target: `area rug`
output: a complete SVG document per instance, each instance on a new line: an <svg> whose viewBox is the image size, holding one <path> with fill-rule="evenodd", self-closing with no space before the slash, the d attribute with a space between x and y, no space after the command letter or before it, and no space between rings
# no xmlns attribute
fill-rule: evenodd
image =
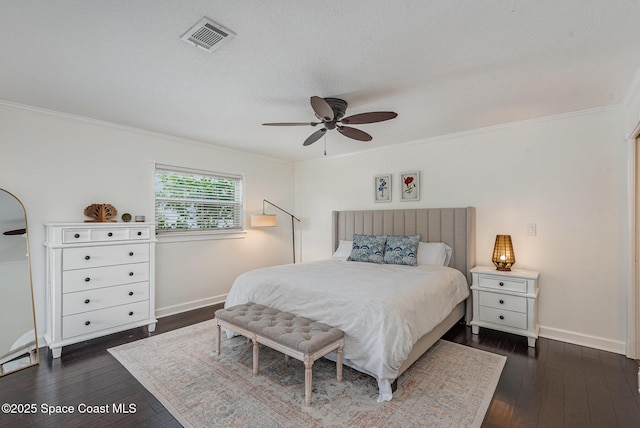
<svg viewBox="0 0 640 428"><path fill-rule="evenodd" d="M223 335L221 355L215 355L214 322L201 323L109 349L110 353L186 427L383 427L387 426L418 427L479 427L488 408L506 360L503 356L440 340L398 379L398 388L390 402L377 403L377 381L345 366L343 383L337 383L335 363L326 359L317 360L313 367L312 407L304 406L304 364L292 358L286 363L282 354L260 345L260 375L252 377L252 344L242 337L228 339Z"/></svg>

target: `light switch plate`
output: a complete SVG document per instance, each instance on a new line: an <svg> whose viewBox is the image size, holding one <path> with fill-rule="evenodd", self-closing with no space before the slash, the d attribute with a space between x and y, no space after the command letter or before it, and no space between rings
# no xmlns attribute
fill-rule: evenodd
<svg viewBox="0 0 640 428"><path fill-rule="evenodd" d="M536 236L536 224L530 223L531 224L527 224L527 236Z"/></svg>

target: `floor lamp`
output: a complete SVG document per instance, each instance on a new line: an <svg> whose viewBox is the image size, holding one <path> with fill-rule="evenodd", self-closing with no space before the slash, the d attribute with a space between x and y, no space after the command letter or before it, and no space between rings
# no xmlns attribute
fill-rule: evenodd
<svg viewBox="0 0 640 428"><path fill-rule="evenodd" d="M301 221L297 217L276 205L265 199L263 199L263 207L262 214L258 215L251 215L251 227L274 227L277 225L276 218L276 214L265 214L265 202L283 212L291 217L292 235L293 263L297 262L296 261L295 256L295 233L294 220Z"/></svg>

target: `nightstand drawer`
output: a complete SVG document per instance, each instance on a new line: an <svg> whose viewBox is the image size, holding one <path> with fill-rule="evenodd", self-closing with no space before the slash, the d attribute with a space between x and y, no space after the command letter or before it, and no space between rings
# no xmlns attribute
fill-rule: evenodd
<svg viewBox="0 0 640 428"><path fill-rule="evenodd" d="M511 278L507 278L498 276L484 275L478 275L478 286L486 288L496 289L519 292L525 293L527 290L527 283L525 279Z"/></svg>
<svg viewBox="0 0 640 428"><path fill-rule="evenodd" d="M488 307L480 306L479 311L479 320L481 321L522 329L527 329L527 314L523 313L515 312Z"/></svg>
<svg viewBox="0 0 640 428"><path fill-rule="evenodd" d="M479 305L504 310L523 313L527 313L527 299L524 297L500 294L492 292L488 292L478 291Z"/></svg>

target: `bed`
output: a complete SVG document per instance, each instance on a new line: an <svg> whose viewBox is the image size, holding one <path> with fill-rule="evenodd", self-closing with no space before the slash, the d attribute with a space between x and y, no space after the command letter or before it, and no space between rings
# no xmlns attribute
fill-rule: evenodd
<svg viewBox="0 0 640 428"><path fill-rule="evenodd" d="M447 331L471 311L469 288L471 278L469 270L475 265L475 208L452 208L392 210L333 211L332 242L335 257L310 263L294 264L257 269L240 275L234 282L225 303L225 307L251 302L268 306L340 328L345 332L344 363L349 366L375 377L378 381L379 393L378 401L389 401L392 397L391 384ZM399 236L419 235L422 243L444 243L452 249L448 266L427 265L409 266L348 261L335 250L353 241L355 235Z"/></svg>

